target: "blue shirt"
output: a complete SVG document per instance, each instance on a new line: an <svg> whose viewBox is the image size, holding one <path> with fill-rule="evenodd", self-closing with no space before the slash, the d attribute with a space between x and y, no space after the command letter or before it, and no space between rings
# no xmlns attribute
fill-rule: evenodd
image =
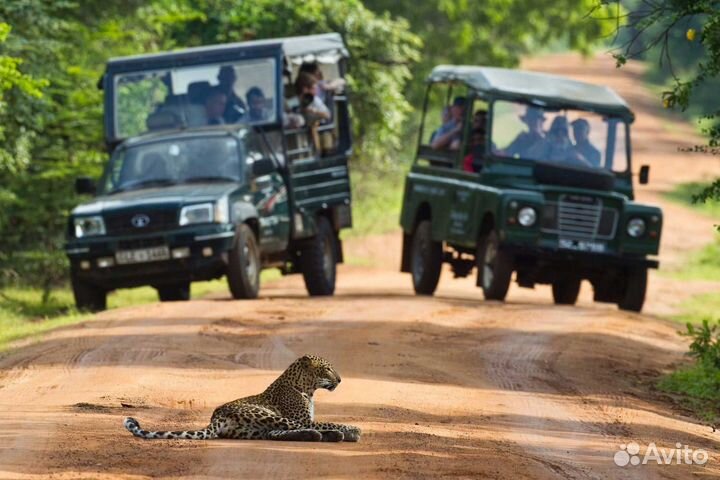
<svg viewBox="0 0 720 480"><path fill-rule="evenodd" d="M436 137L444 135L448 133L457 127L458 123L454 120L451 119L436 130L432 134L430 138L430 144L434 141ZM460 133L456 134L456 138L460 139Z"/></svg>

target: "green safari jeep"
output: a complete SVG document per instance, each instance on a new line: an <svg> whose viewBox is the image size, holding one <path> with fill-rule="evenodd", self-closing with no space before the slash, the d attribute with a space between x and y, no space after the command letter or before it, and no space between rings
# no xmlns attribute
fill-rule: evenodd
<svg viewBox="0 0 720 480"><path fill-rule="evenodd" d="M104 310L107 293L115 289L149 285L156 288L162 301L189 300L191 282L226 277L234 299L255 298L258 294L261 268L279 268L284 274L302 273L310 295L333 295L335 287L336 266L343 258L339 230L351 226L351 199L348 160L352 150L348 102L342 87L348 53L338 33L202 47L166 53L110 59L100 85L104 92L105 132L110 158L99 183L87 177L76 179L76 191L96 196L75 208L69 218L66 246L76 304L81 309ZM339 82L340 88L323 92L323 100L293 88L302 66L319 69L325 77ZM308 114L307 106L322 110L321 114Z"/></svg>
<svg viewBox="0 0 720 480"><path fill-rule="evenodd" d="M406 179L401 221L403 230L402 271L411 273L416 294L431 295L436 290L443 262L449 264L456 278L468 276L477 266L477 285L481 287L486 299L504 300L514 271L518 286L532 288L537 284L551 284L555 304L575 304L582 279L592 283L595 301L615 303L623 310L641 311L645 298L648 268L658 268L658 261L647 257L658 254L663 215L659 208L634 202L630 131L634 115L622 98L610 89L557 76L497 68L465 66L437 66L429 76L416 159ZM649 167L639 169L639 183L648 183Z"/></svg>

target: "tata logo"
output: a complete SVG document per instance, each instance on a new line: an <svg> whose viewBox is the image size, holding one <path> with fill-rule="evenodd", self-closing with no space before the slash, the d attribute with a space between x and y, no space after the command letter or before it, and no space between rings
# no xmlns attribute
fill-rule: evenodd
<svg viewBox="0 0 720 480"><path fill-rule="evenodd" d="M131 223L134 227L138 228L142 228L147 226L150 222L150 217L144 214L137 214L131 218Z"/></svg>

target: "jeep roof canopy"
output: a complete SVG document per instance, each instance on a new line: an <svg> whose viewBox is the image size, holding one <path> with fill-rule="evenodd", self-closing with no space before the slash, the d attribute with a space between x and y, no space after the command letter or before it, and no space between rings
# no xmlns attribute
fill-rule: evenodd
<svg viewBox="0 0 720 480"><path fill-rule="evenodd" d="M192 63L196 60L211 61L217 56L223 60L233 53L242 51L244 55L256 57L265 55L280 49L286 57L295 60L310 61L315 60L323 63L336 61L340 58L346 58L350 56L344 44L341 36L337 33L324 34L268 39L206 46L184 49L168 53L155 53L113 58L108 61L107 72L132 71L149 65L156 66L166 63L171 65L177 63L183 64Z"/></svg>
<svg viewBox="0 0 720 480"><path fill-rule="evenodd" d="M479 92L484 92L497 97L531 102L536 101L544 102L551 106L569 106L622 117L630 122L634 119L634 115L624 100L610 88L569 79L564 77L541 73L501 68L458 65L441 65L434 68L427 80L429 83L442 82L461 82Z"/></svg>

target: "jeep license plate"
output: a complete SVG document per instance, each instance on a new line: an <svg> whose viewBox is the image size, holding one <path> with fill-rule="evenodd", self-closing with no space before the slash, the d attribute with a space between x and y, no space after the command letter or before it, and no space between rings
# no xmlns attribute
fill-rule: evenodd
<svg viewBox="0 0 720 480"><path fill-rule="evenodd" d="M169 250L167 246L158 246L158 247L121 251L116 252L116 260L117 264L129 264L151 262L165 260L170 258Z"/></svg>
<svg viewBox="0 0 720 480"><path fill-rule="evenodd" d="M581 240L567 239L559 239L559 247L565 249L588 252L599 253L605 252L606 247L605 243L601 242Z"/></svg>

